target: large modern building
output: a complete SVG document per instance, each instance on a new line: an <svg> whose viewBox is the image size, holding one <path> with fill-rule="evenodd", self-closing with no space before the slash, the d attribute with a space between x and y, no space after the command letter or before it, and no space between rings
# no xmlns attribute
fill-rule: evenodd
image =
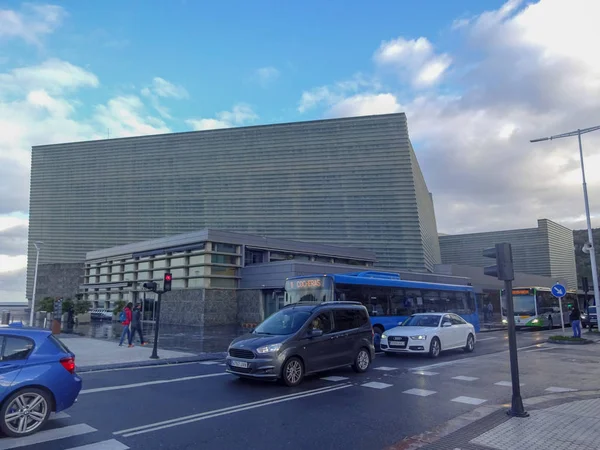
<svg viewBox="0 0 600 450"><path fill-rule="evenodd" d="M572 230L547 219L539 219L537 228L520 229L512 230L454 235L440 235L439 239L443 264L484 267L494 263L488 258L483 257L482 250L493 246L497 243L507 242L512 244L512 248L515 271L523 273L553 278L557 281L566 281L569 289L577 289L577 278Z"/></svg>
<svg viewBox="0 0 600 450"><path fill-rule="evenodd" d="M441 261L432 197L427 188L409 138L405 114L384 115L93 141L32 147L27 293L31 297L35 258L34 241L43 241L39 265L58 264L67 265L83 262L88 252L208 228L356 248L375 252L378 267L430 271Z"/></svg>

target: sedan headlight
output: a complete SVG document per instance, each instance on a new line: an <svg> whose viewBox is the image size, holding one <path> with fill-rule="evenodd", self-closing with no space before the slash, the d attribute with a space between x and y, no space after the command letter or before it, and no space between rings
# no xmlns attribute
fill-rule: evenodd
<svg viewBox="0 0 600 450"><path fill-rule="evenodd" d="M382 333L381 335L381 339L387 339L388 336L386 335L388 334Z"/></svg>
<svg viewBox="0 0 600 450"><path fill-rule="evenodd" d="M425 335L418 335L416 336L411 336L410 339L415 340L424 340L428 337Z"/></svg>
<svg viewBox="0 0 600 450"><path fill-rule="evenodd" d="M585 320L586 319L586 315L585 314L581 314L580 318L582 319L580 320Z"/></svg>
<svg viewBox="0 0 600 450"><path fill-rule="evenodd" d="M260 354L272 353L276 352L280 350L282 343L277 343L279 344L273 344L257 348L257 352Z"/></svg>

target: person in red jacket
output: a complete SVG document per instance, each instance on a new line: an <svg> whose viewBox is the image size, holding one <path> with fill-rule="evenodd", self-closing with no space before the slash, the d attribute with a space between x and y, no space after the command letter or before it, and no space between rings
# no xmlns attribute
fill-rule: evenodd
<svg viewBox="0 0 600 450"><path fill-rule="evenodd" d="M120 341L119 346L122 346L125 336L127 336L128 340L129 347L133 347L130 326L132 319L132 303L130 302L124 308L120 318L123 328Z"/></svg>

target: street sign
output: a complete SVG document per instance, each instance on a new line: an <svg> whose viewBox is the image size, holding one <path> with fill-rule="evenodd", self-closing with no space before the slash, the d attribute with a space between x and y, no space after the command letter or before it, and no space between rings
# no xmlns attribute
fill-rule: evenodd
<svg viewBox="0 0 600 450"><path fill-rule="evenodd" d="M558 283L552 287L551 292L554 297L561 298L565 296L566 294L566 288L562 285Z"/></svg>

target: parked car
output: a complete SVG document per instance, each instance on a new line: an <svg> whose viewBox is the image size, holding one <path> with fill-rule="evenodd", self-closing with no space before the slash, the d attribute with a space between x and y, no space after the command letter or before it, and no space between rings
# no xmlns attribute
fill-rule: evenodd
<svg viewBox="0 0 600 450"><path fill-rule="evenodd" d="M472 352L475 346L476 338L474 326L455 314L447 313L420 313L411 316L399 326L385 331L381 338L381 349L388 355L400 353L427 353L433 358L439 357L440 351L461 348L468 352Z"/></svg>
<svg viewBox="0 0 600 450"><path fill-rule="evenodd" d="M227 371L240 377L274 380L281 380L288 386L298 386L306 375L349 365L358 373L368 371L375 354L373 342L374 335L366 308L358 302L326 302L317 304L300 302L287 306L270 316L250 333L237 338L230 344L226 361Z"/></svg>
<svg viewBox="0 0 600 450"><path fill-rule="evenodd" d="M96 308L89 311L90 312L90 316L92 320L112 320L113 316L113 312L106 309L100 308Z"/></svg>
<svg viewBox="0 0 600 450"><path fill-rule="evenodd" d="M52 412L59 412L72 406L76 401L82 386L82 380L75 372L75 355L56 337L47 330L6 326L0 328L0 429L7 435L13 437L25 437L42 429Z"/></svg>
<svg viewBox="0 0 600 450"><path fill-rule="evenodd" d="M581 318L581 322L584 329L589 327L590 330L594 328L594 327L598 328L598 322L596 306L589 306L587 309L587 314L582 311Z"/></svg>

